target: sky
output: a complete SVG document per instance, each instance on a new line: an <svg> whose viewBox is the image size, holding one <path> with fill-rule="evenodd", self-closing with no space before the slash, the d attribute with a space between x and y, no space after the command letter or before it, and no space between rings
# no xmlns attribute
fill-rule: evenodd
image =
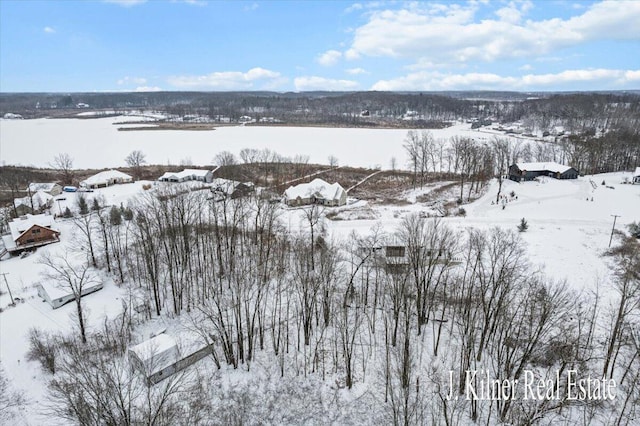
<svg viewBox="0 0 640 426"><path fill-rule="evenodd" d="M351 2L335 1L230 1L178 0L34 1L0 0L0 92L96 92L127 91L308 91L315 90L346 91L376 90L391 91L501 90L534 91L640 90L640 1L438 1L416 2L390 1Z"/></svg>

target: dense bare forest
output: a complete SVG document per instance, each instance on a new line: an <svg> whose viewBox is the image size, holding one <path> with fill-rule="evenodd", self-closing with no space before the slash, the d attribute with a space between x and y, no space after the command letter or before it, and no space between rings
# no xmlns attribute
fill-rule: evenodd
<svg viewBox="0 0 640 426"><path fill-rule="evenodd" d="M407 215L396 230L375 230L365 237L354 234L337 241L326 235L322 207L315 205L304 210L300 223L283 224L277 205L255 197L214 200L202 193L171 189L143 194L130 208L103 208L98 200L85 214L73 219L80 232L78 246L90 253L86 267L71 266L64 256L43 260L57 280L79 292L91 277L87 267L96 266L128 288L128 299L123 301L124 313L114 322L106 322L101 330L87 331L82 326L82 305L78 296L78 338L32 334L32 354L51 370L49 409L57 415L80 424L247 424L266 422L295 424L323 420L340 423L436 424L499 423L522 424L633 424L640 407L640 338L637 319L640 312L640 252L638 240L620 233L608 255L615 271L614 304L601 303L602 294L578 293L530 267L519 233L499 229L456 231L441 220ZM150 388L129 367L125 354L137 324L157 315L177 320L209 344L209 368L180 373ZM254 370L263 378L240 387L220 388L211 385L218 369ZM341 392L367 382L369 391L346 403ZM609 397L606 387L614 383L615 399Z"/></svg>

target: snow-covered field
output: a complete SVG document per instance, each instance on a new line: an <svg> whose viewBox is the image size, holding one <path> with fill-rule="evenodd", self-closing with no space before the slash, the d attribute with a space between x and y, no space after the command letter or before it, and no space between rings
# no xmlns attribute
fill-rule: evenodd
<svg viewBox="0 0 640 426"><path fill-rule="evenodd" d="M145 152L150 163L176 162L189 156L196 164L207 163L218 151L229 150L236 153L243 147L263 148L268 147L284 155L308 154L312 161L325 162L327 155L336 155L342 164L369 166L376 164L386 165L391 156L404 157L402 145L407 130L226 127L214 131L194 132L166 131L118 132L110 119L66 120L2 121L1 155L4 162L45 166L58 152L65 151L75 158L75 167L105 167L121 165L128 152L137 148ZM547 178L534 182L503 182L502 194L515 194L504 207L495 203L498 182L491 182L485 194L473 203L464 206L467 216L442 219L459 233L471 228L485 229L496 226L514 230L523 217L527 220L530 229L521 234L529 260L556 281L565 280L571 288L592 292L598 285L600 294L607 295L611 271L604 253L608 246L614 215L619 215L615 228L622 229L629 223L640 220L640 185L621 184L631 174L620 172L563 181ZM23 391L27 397L27 406L22 411L17 423L36 425L48 423L42 412L48 377L36 363L24 359L28 348L28 330L33 327L72 333L76 323L73 303L54 310L37 296L35 285L43 279L44 266L39 263L40 253L68 252L78 240L74 238L74 226L70 221L58 220L62 242L39 248L37 253L23 259L13 258L1 261L0 268L19 303L12 308L2 280L0 302L0 353L1 365L12 389ZM340 220L326 222L328 234L335 239L345 240L352 231L365 235L378 226L392 233L408 213L428 211L428 206L415 202L421 191L415 190L404 195L411 204L400 206L369 205L362 200L341 208ZM89 328L98 327L106 316L112 318L120 312L125 292L108 279L103 290L82 299L88 313ZM142 186L146 181L95 190L87 195L90 206L92 197L101 197L109 205L126 205L130 199L143 192ZM282 208L281 220L293 230L303 225L302 210ZM435 137L448 137L458 133L478 136L464 125L441 131L433 131ZM76 206L76 194L65 194L66 200L60 202L60 209Z"/></svg>
<svg viewBox="0 0 640 426"><path fill-rule="evenodd" d="M0 120L0 160L4 164L19 164L43 167L51 163L55 155L65 151L73 157L75 168L103 168L123 166L125 157L133 150L143 151L149 164L176 164L185 161L194 164L212 164L214 155L222 151L229 151L237 155L242 148L269 149L285 156L292 157L298 154L308 155L312 163L325 164L330 155L337 157L341 165L388 168L391 157L395 157L399 165L407 164L403 143L407 133L407 129L359 129L339 128L227 126L208 131L155 130L147 131L117 131L118 127L128 126L112 124L123 121L123 116L88 120L68 119ZM493 135L470 130L470 124L460 124L443 130L430 130L436 138L448 138L455 135L464 135L480 140L492 139Z"/></svg>

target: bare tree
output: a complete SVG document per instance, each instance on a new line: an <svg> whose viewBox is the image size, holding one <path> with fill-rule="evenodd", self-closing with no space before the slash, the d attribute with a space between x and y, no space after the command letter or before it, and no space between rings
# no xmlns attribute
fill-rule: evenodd
<svg viewBox="0 0 640 426"><path fill-rule="evenodd" d="M133 150L125 159L125 161L129 167L133 168L136 178L140 180L141 173L141 169L144 164L146 164L146 155L142 151L138 150Z"/></svg>
<svg viewBox="0 0 640 426"><path fill-rule="evenodd" d="M493 153L495 160L496 167L495 174L498 180L498 189L496 197L496 203L499 202L501 193L503 180L503 176L507 170L509 166L508 162L510 157L509 146L509 142L507 139L503 139L495 138L492 142Z"/></svg>
<svg viewBox="0 0 640 426"><path fill-rule="evenodd" d="M216 165L221 166L229 166L237 164L237 162L236 158L234 154L228 151L223 151L219 153L214 157L214 161Z"/></svg>
<svg viewBox="0 0 640 426"><path fill-rule="evenodd" d="M256 163L259 160L260 156L260 151L256 149L248 148L244 148L240 151L239 155L241 160L246 164Z"/></svg>
<svg viewBox="0 0 640 426"><path fill-rule="evenodd" d="M65 184L72 184L74 176L73 164L73 160L71 156L67 153L60 153L54 157L53 162L49 165L53 168L62 174L63 180Z"/></svg>
<svg viewBox="0 0 640 426"><path fill-rule="evenodd" d="M621 244L613 248L609 253L616 261L615 278L615 290L619 297L614 315L612 330L607 343L607 349L604 361L603 375L613 377L617 356L623 343L625 326L632 316L640 314L640 243L633 237L623 236Z"/></svg>
<svg viewBox="0 0 640 426"><path fill-rule="evenodd" d="M76 310L82 343L87 343L85 321L81 298L85 293L87 287L100 281L88 264L83 263L79 265L75 264L70 261L67 253L53 255L48 252L44 252L40 257L39 262L48 268L42 273L45 278L55 283L73 295L76 306Z"/></svg>

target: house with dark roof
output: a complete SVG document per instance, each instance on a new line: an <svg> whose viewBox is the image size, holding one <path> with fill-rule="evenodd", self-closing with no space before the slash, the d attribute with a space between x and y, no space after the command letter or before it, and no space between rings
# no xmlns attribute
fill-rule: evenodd
<svg viewBox="0 0 640 426"><path fill-rule="evenodd" d="M517 182L534 180L536 178L540 176L546 176L558 179L577 179L579 172L575 168L568 166L552 162L545 163L539 162L541 163L515 163L509 167L509 179Z"/></svg>

